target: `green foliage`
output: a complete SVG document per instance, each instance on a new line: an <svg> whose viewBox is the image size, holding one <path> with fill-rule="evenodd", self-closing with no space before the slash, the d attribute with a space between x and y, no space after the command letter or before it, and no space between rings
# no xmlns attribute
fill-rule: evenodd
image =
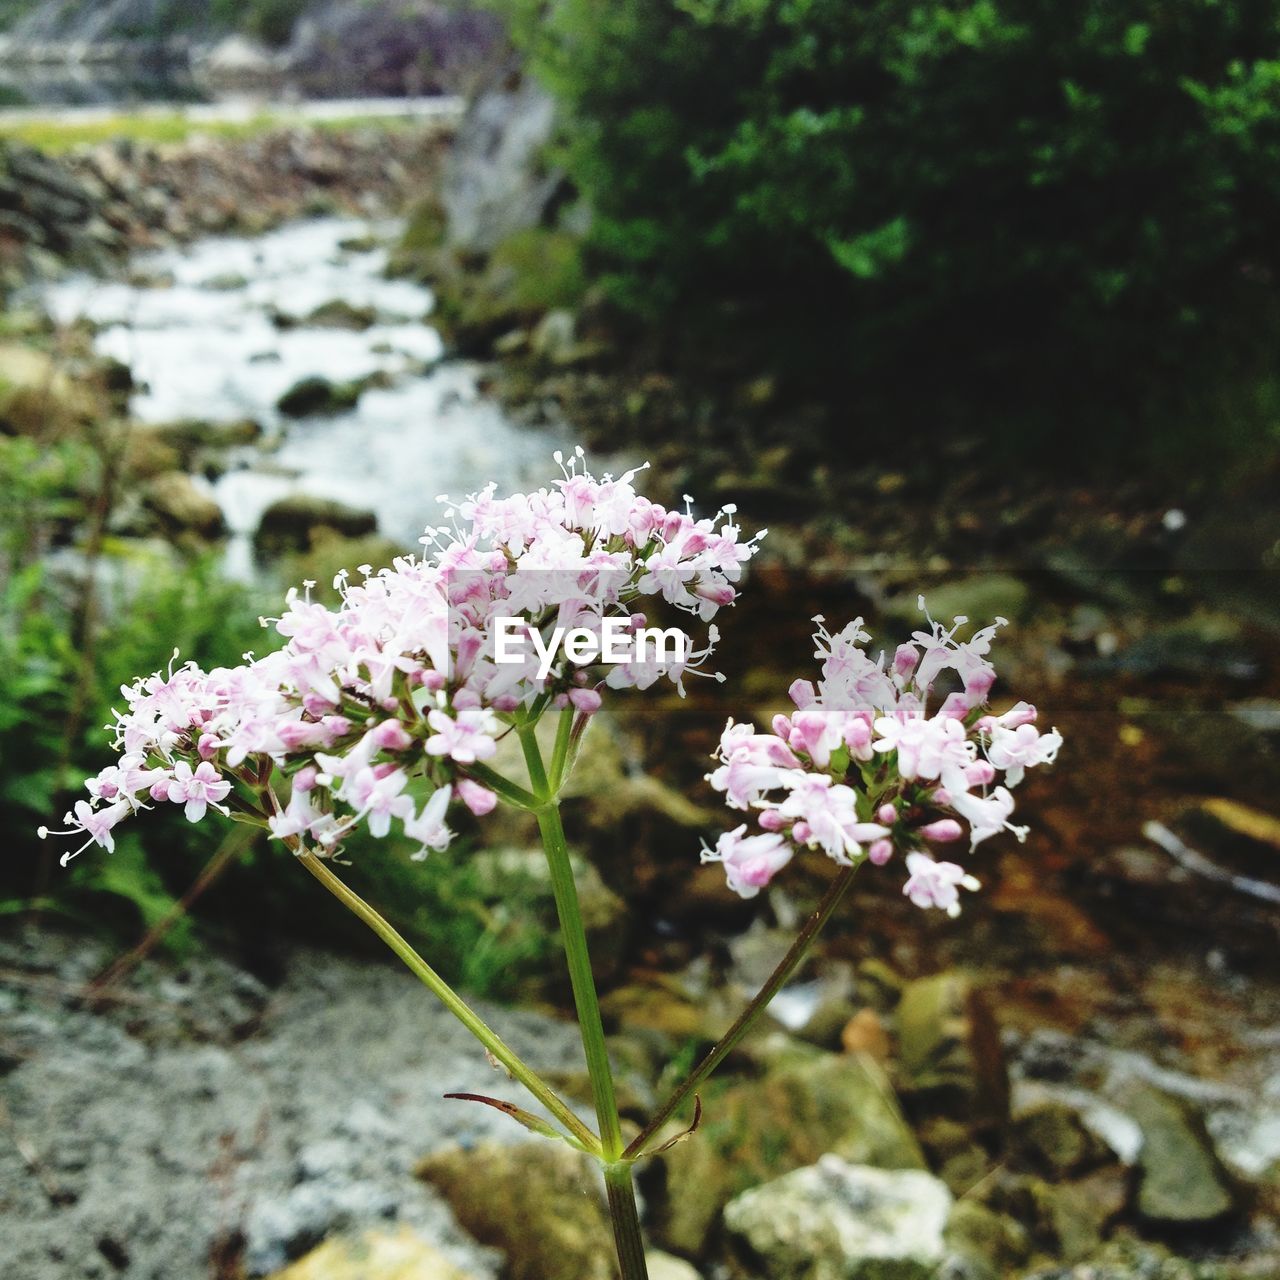
<svg viewBox="0 0 1280 1280"><path fill-rule="evenodd" d="M895 408L906 402L953 421L959 392L987 417L1003 408L1087 427L1189 415L1188 388L1252 385L1271 364L1278 326L1271 296L1280 260L1280 24L1271 0L1107 0L1065 5L1049 0L681 0L657 5L647 0L509 0L514 31L567 108L567 163L595 211L593 238L616 299L648 316L689 317L734 345L754 337L771 356ZM1242 410L1257 422L1275 393L1274 379Z"/></svg>
<svg viewBox="0 0 1280 1280"><path fill-rule="evenodd" d="M54 843L40 843L35 828L56 820L82 793L82 780L110 760L108 724L124 683L168 665L174 650L206 667L237 663L247 650L262 654L281 641L258 621L280 599L278 590L260 594L222 578L214 558L178 560L109 541L97 569L98 587L91 607L81 588L73 551L70 571L55 572L46 554L49 538L81 518L98 474L92 449L80 438L41 448L25 438L0 438L0 619L0 824L9 843L0 866L0 916L33 904L106 932L125 945L165 918L231 832L241 829L215 816L188 824L179 807L162 804L117 830L114 853L91 849L61 870ZM409 858L414 846L403 838L373 839L364 833L349 843L350 880L391 918L447 978L483 995L515 994L517 980L537 974L549 957L555 930L547 894L518 868L478 864L464 842L420 865ZM361 924L302 873L284 847L263 838L229 867L200 901L195 917L207 928L252 945L283 933L374 949L378 944ZM338 568L388 561L398 549L375 539L333 540L293 566L328 583ZM169 948L190 946L197 936L193 919L183 916L165 940Z"/></svg>
<svg viewBox="0 0 1280 1280"><path fill-rule="evenodd" d="M283 45L289 42L294 25L307 8L307 0L214 0L212 13L215 20L227 26L243 30L269 44Z"/></svg>

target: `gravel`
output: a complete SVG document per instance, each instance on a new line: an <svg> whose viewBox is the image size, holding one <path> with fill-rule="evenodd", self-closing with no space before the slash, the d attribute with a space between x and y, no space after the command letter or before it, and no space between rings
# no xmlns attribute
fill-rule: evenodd
<svg viewBox="0 0 1280 1280"><path fill-rule="evenodd" d="M465 1237L444 1202L411 1174L420 1156L451 1143L525 1140L525 1132L491 1109L442 1098L445 1092L470 1090L529 1104L514 1084L487 1063L482 1049L410 975L373 961L298 949L288 955L280 980L270 987L227 961L208 955L183 963L152 960L126 985L124 998L103 1012L84 1008L78 992L111 956L97 942L30 930L0 940L0 1207L0 1275L25 1280L176 1280L271 1273L333 1232L405 1223L476 1276L497 1276L498 1256ZM573 1026L527 1012L492 1008L483 1012L526 1059L549 1070L576 1066L580 1052Z"/></svg>

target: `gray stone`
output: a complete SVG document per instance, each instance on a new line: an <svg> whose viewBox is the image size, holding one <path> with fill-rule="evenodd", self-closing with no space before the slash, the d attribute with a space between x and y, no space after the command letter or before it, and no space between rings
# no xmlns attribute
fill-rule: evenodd
<svg viewBox="0 0 1280 1280"><path fill-rule="evenodd" d="M819 1162L740 1195L725 1208L725 1224L731 1241L744 1260L761 1266L770 1280L930 1280L945 1255L943 1233L953 1201L949 1190L930 1174L913 1170L890 1171L854 1165L830 1154Z"/></svg>
<svg viewBox="0 0 1280 1280"><path fill-rule="evenodd" d="M516 72L514 88L509 74L475 96L458 130L445 171L441 198L447 213L447 241L452 248L465 252L488 253L513 234L542 224L555 193L563 181L563 175L544 166L541 155L552 137L556 101L530 77Z"/></svg>
<svg viewBox="0 0 1280 1280"><path fill-rule="evenodd" d="M1118 1092L1114 1100L1137 1122L1143 1134L1143 1145L1137 1157L1140 1175L1137 1199L1138 1213L1149 1222L1170 1225L1208 1224L1227 1216L1235 1206L1234 1195L1199 1119L1189 1103L1149 1085L1132 1080Z"/></svg>

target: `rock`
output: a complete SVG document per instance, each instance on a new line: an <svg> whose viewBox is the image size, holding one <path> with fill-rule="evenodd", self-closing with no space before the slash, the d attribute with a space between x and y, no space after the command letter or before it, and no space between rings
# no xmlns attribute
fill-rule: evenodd
<svg viewBox="0 0 1280 1280"><path fill-rule="evenodd" d="M457 132L443 176L441 198L447 217L447 242L454 250L487 255L513 233L542 225L564 177L558 170L547 168L542 157L554 130L555 99L530 76L506 67L500 76L473 99Z"/></svg>
<svg viewBox="0 0 1280 1280"><path fill-rule="evenodd" d="M1231 704L1228 708L1229 712L1240 721L1260 733L1270 735L1280 734L1280 700L1265 698L1253 698Z"/></svg>
<svg viewBox="0 0 1280 1280"><path fill-rule="evenodd" d="M1130 1080L1113 1098L1140 1126L1144 1142L1137 1158L1140 1175L1136 1204L1139 1214L1149 1222L1169 1226L1209 1224L1226 1217L1235 1207L1235 1198L1199 1119L1186 1102L1144 1083Z"/></svg>
<svg viewBox="0 0 1280 1280"><path fill-rule="evenodd" d="M573 312L565 309L552 309L540 320L530 336L530 348L534 355L551 363L559 363L574 349L576 321Z"/></svg>
<svg viewBox="0 0 1280 1280"><path fill-rule="evenodd" d="M913 1170L889 1171L851 1164L830 1154L812 1165L738 1196L725 1210L725 1224L731 1241L754 1275L766 1274L770 1280L931 1280L945 1253L943 1233L953 1201L945 1186L927 1173Z"/></svg>
<svg viewBox="0 0 1280 1280"><path fill-rule="evenodd" d="M53 438L67 434L94 416L96 406L93 398L84 387L74 383L47 353L19 343L0 343L0 433Z"/></svg>
<svg viewBox="0 0 1280 1280"><path fill-rule="evenodd" d="M179 452L186 466L190 467L201 452L211 450L223 450L257 442L263 434L261 425L252 419L242 419L229 422L213 422L197 419L182 419L145 428L165 444Z"/></svg>
<svg viewBox="0 0 1280 1280"><path fill-rule="evenodd" d="M1238 1280L1244 1280L1250 1271L1227 1270L1215 1262L1196 1262L1172 1256L1163 1247L1129 1237L1110 1242L1097 1251L1087 1262L1040 1268L1025 1275L1021 1280Z"/></svg>
<svg viewBox="0 0 1280 1280"><path fill-rule="evenodd" d="M364 1223L395 1216L397 1204L384 1188L335 1173L298 1183L278 1198L261 1201L251 1208L245 1219L245 1263L250 1274L259 1275L279 1267L318 1245L332 1232L350 1229Z"/></svg>
<svg viewBox="0 0 1280 1280"><path fill-rule="evenodd" d="M926 1119L917 1126L917 1135L929 1158L929 1166L957 1197L965 1196L982 1183L991 1171L992 1159L986 1149L975 1140L967 1124L944 1116L934 1116Z"/></svg>
<svg viewBox="0 0 1280 1280"><path fill-rule="evenodd" d="M189 532L204 538L216 538L226 530L222 512L216 501L200 490L191 477L180 471L168 471L153 477L145 486L143 496L146 506L160 518L161 522L175 532Z"/></svg>
<svg viewBox="0 0 1280 1280"><path fill-rule="evenodd" d="M376 324L378 319L377 310L371 306L356 306L343 299L333 299L318 306L299 323L307 326L344 329L355 331L364 331Z"/></svg>
<svg viewBox="0 0 1280 1280"><path fill-rule="evenodd" d="M649 1280L701 1280L700 1273L687 1261L660 1251L650 1250L645 1252Z"/></svg>
<svg viewBox="0 0 1280 1280"><path fill-rule="evenodd" d="M702 1253L721 1209L733 1196L754 1185L812 1163L827 1152L856 1164L892 1169L923 1169L923 1156L895 1101L888 1079L869 1058L793 1052L759 1079L705 1091L702 1127L694 1137L664 1153L665 1197L655 1216L655 1234L677 1252L694 1257Z"/></svg>
<svg viewBox="0 0 1280 1280"><path fill-rule="evenodd" d="M966 976L957 972L948 972L910 982L904 989L897 1011L900 1085L905 1092L925 1096L939 1110L973 1119L1002 1120L1008 1109L1008 1082L997 1026L988 1005Z"/></svg>
<svg viewBox="0 0 1280 1280"><path fill-rule="evenodd" d="M1196 677L1227 677L1242 681L1255 679L1260 668L1258 656L1242 643L1240 626L1237 618L1218 614L1200 613L1180 622L1153 630L1126 648L1119 650L1114 658L1087 665L1114 669L1124 674L1147 678L1164 675L1182 675Z"/></svg>
<svg viewBox="0 0 1280 1280"><path fill-rule="evenodd" d="M507 1255L506 1280L614 1280L613 1242L596 1162L564 1145L541 1140L507 1146L487 1142L470 1150L452 1148L427 1156L415 1171L445 1196L462 1226L479 1242L498 1248Z"/></svg>
<svg viewBox="0 0 1280 1280"><path fill-rule="evenodd" d="M280 396L276 406L279 412L290 417L300 417L337 414L352 408L358 403L363 387L359 382L335 383L321 376L311 376L301 379Z"/></svg>
<svg viewBox="0 0 1280 1280"><path fill-rule="evenodd" d="M1110 1153L1105 1144L1087 1127L1076 1109L1062 1101L1048 1101L1027 1109L1015 1118L1012 1125L1012 1141L1021 1158L1036 1172L1052 1179L1059 1180L1098 1166L1108 1160Z"/></svg>
<svg viewBox="0 0 1280 1280"><path fill-rule="evenodd" d="M239 272L225 272L209 278L202 282L202 286L206 289L218 292L232 292L244 289L250 284L247 276Z"/></svg>
<svg viewBox="0 0 1280 1280"><path fill-rule="evenodd" d="M1005 1274L1026 1262L1031 1250L1030 1242L1025 1228L1013 1218L996 1212L987 1206L970 1199L959 1199L952 1208L945 1229L945 1240L950 1247L966 1257L975 1258L990 1265L999 1274Z"/></svg>
<svg viewBox="0 0 1280 1280"><path fill-rule="evenodd" d="M476 1273L464 1271L453 1265L437 1250L407 1227L395 1232L369 1232L353 1240L339 1238L328 1241L282 1271L275 1273L271 1280L482 1280Z"/></svg>
<svg viewBox="0 0 1280 1280"><path fill-rule="evenodd" d="M144 479L179 470L182 465L182 457L155 429L131 424L124 430L122 469L127 476Z"/></svg>
<svg viewBox="0 0 1280 1280"><path fill-rule="evenodd" d="M1031 603L1031 591L1027 584L1019 578L1006 574L984 573L933 588L927 593L926 602L932 617L949 623L954 616L965 615L977 626L987 625L994 617L1004 617L1012 621L1024 617ZM902 598L903 613L911 621L919 620L914 594L909 600Z"/></svg>
<svg viewBox="0 0 1280 1280"><path fill-rule="evenodd" d="M327 532L347 538L362 538L377 530L377 516L372 512L359 510L335 501L303 495L294 495L279 500L266 508L254 537L255 550L262 557L271 558L288 551L308 551L318 535Z"/></svg>

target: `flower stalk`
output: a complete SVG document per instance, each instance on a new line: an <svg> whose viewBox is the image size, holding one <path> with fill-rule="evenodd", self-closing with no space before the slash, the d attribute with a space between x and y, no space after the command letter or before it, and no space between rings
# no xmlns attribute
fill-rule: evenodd
<svg viewBox="0 0 1280 1280"><path fill-rule="evenodd" d="M480 1042L497 1061L582 1145L592 1152L601 1150L598 1139L557 1094L471 1008L435 971L379 912L352 890L320 859L307 851L298 855L298 860L322 885L378 935L409 969Z"/></svg>

